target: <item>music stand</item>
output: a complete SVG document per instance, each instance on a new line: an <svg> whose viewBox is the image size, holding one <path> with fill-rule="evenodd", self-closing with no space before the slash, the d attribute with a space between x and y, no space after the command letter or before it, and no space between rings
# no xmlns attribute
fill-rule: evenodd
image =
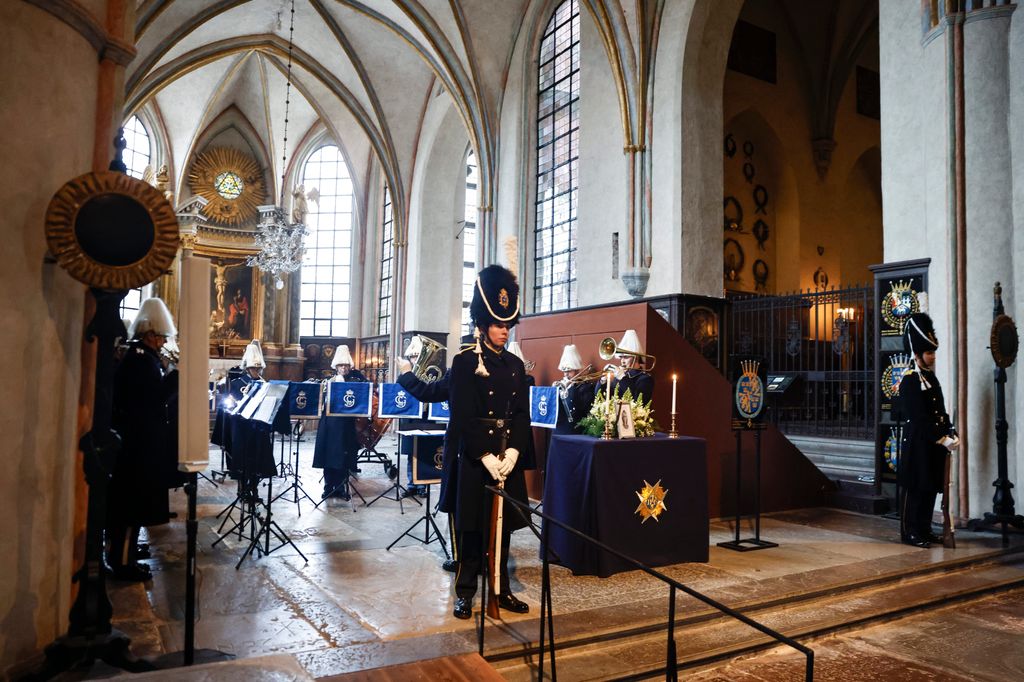
<svg viewBox="0 0 1024 682"><path fill-rule="evenodd" d="M394 501L398 501L400 508L400 513L404 515L404 500L409 499L415 501L418 505L423 506L423 503L415 497L407 497L404 495L407 490L400 482L402 449L401 444L401 438L396 451L396 461L395 465L399 473L392 481L391 485L383 491L365 506L370 506L380 499L385 498L390 500L389 494L393 489L395 493ZM398 436L407 435L413 436L426 435L436 435L426 431L415 429L417 430L400 430L396 432ZM416 446L416 441L414 437L413 443L414 451Z"/></svg>
<svg viewBox="0 0 1024 682"><path fill-rule="evenodd" d="M284 497L288 492L293 492L293 502L297 508L299 517L301 514L301 507L300 503L303 498L307 499L316 507L317 503L304 489L301 483L301 476L299 472L299 452L300 446L303 441L303 429L301 420L295 419L288 439L290 446L294 443L294 448L290 453L294 463L289 463L287 468L291 471L283 477L292 478L292 482L271 501ZM283 445L284 437L282 433L281 438Z"/></svg>
<svg viewBox="0 0 1024 682"><path fill-rule="evenodd" d="M404 537L408 536L424 545L428 545L435 541L440 543L444 552L446 560L451 558L444 539L437 525L431 512L431 490L432 484L440 483L440 469L436 466L432 468L437 477L431 477L431 473L421 472L419 467L420 461L418 450L419 437L423 435L437 436L444 435L444 431L433 432L416 430L416 435L412 432L398 432L402 435L412 435L413 441L412 463L413 471L413 483L426 486L426 504L422 505L424 513L420 518L387 546L387 552ZM424 523L423 537L421 538L412 533L420 524Z"/></svg>

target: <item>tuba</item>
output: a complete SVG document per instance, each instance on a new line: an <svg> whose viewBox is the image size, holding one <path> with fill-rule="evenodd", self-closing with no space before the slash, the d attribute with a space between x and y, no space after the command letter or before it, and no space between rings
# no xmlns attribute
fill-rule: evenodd
<svg viewBox="0 0 1024 682"><path fill-rule="evenodd" d="M418 356L412 366L412 371L418 378L426 383L432 383L443 377L444 371L441 359L445 350L444 346L438 342L423 335L415 335L410 343L410 346L420 345Z"/></svg>
<svg viewBox="0 0 1024 682"><path fill-rule="evenodd" d="M599 354L602 359L606 361L612 360L616 355L623 356L629 356L637 358L642 365L636 368L647 372L652 371L656 363L656 357L652 355L639 352L620 349L615 341L613 337L606 337L601 342L599 348ZM645 365L648 358L650 361L650 366Z"/></svg>

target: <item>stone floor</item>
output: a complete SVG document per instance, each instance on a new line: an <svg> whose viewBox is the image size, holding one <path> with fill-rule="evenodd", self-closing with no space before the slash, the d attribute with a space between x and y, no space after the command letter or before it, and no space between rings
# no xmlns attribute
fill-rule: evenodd
<svg viewBox="0 0 1024 682"><path fill-rule="evenodd" d="M452 618L451 575L439 568L445 554L437 541L426 545L405 536L390 552L385 548L424 514L416 502L382 498L369 507L333 500L315 511L308 499L297 505L282 498L273 504L274 517L293 542L262 558L249 558L234 568L246 545L232 535L213 548L220 522L215 516L234 499L232 482L218 487L201 480L198 501L199 529L197 646L247 657L290 653L314 677L477 650L475 620L461 621ZM738 554L713 545L733 537L730 522L712 522L710 562L664 567L664 573L735 608L760 600L817 591L929 565L996 553L1001 548L996 536L958 533L958 550L922 550L898 544L896 522L826 508L770 514L762 522L762 537L780 543L777 549ZM154 581L146 584L110 584L117 626L132 637L135 654L154 657L183 648L185 569L184 495L175 490L171 503L180 516L166 526L150 529ZM560 567L552 567L555 628L560 638L603 633L665 620L667 589L649 576L632 572L605 578L575 577ZM882 627L878 636L858 633L827 641L819 659L822 670L877 648L910 663L925 656L924 640L941 655L943 639L974 623L982 635L990 632L1024 634L1024 613L1020 593L1009 593L969 612L960 606L937 629L932 614L922 616L925 627L899 624ZM535 536L524 530L514 534L512 589L531 606L531 614L507 617L504 625L487 627L488 651L519 646L536 639L541 572ZM980 675L975 679L1024 679L1019 653L999 662L984 653L982 640L958 636L958 641L974 642L980 647L946 678L925 664L917 677L826 676L819 679L969 679L972 665L1016 672L1002 677ZM780 653L770 662L786 675L761 677L751 668L761 657L736 660L721 672L703 671L701 679L790 679L799 661ZM365 464L357 487L368 501L391 485L380 464ZM319 472L308 468L313 448L307 442L300 452L302 483L312 497L319 500ZM680 613L693 612L697 603L682 599ZM446 519L440 513L436 519L447 539ZM220 463L218 452L210 454L212 464ZM394 450L392 441L381 450Z"/></svg>

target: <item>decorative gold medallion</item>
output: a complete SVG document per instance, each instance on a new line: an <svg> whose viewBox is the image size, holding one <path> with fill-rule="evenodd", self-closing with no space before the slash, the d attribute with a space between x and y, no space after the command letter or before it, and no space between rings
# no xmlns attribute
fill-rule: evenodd
<svg viewBox="0 0 1024 682"><path fill-rule="evenodd" d="M178 222L173 209L162 194L146 182L112 170L83 174L65 183L52 198L46 213L45 231L48 247L60 265L75 279L93 287L112 289L132 289L154 281L170 267L177 252L179 240Z"/></svg>
<svg viewBox="0 0 1024 682"><path fill-rule="evenodd" d="M500 306L507 309L510 302L508 293L506 289L502 288L499 292L498 302Z"/></svg>
<svg viewBox="0 0 1024 682"><path fill-rule="evenodd" d="M667 496L668 490L661 487L660 478L657 483L652 486L645 480L643 489L636 492L640 502L635 512L641 514L643 524L651 517L657 522L661 513L668 510L663 499Z"/></svg>
<svg viewBox="0 0 1024 682"><path fill-rule="evenodd" d="M265 201L264 173L258 162L243 152L229 147L213 147L200 154L193 163L189 175L189 181L193 194L204 197L208 202L202 210L209 218L223 225L235 226L254 220L257 215L257 207Z"/></svg>

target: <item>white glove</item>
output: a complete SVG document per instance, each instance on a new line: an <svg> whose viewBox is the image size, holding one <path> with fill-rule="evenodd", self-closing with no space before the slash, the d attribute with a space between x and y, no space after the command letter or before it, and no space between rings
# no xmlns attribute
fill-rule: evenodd
<svg viewBox="0 0 1024 682"><path fill-rule="evenodd" d="M951 452L957 450L960 444L960 440L958 436L954 435L955 436L946 436L942 438L938 443Z"/></svg>
<svg viewBox="0 0 1024 682"><path fill-rule="evenodd" d="M412 370L412 364L406 358L402 357L396 357L395 361L398 372L399 375L403 374Z"/></svg>
<svg viewBox="0 0 1024 682"><path fill-rule="evenodd" d="M517 449L513 448L506 449L504 458L500 460L500 472L503 479L509 475L513 469L517 461L519 453Z"/></svg>
<svg viewBox="0 0 1024 682"><path fill-rule="evenodd" d="M505 476L501 473L502 463L494 454L488 453L479 459L494 480L502 482L505 480Z"/></svg>

